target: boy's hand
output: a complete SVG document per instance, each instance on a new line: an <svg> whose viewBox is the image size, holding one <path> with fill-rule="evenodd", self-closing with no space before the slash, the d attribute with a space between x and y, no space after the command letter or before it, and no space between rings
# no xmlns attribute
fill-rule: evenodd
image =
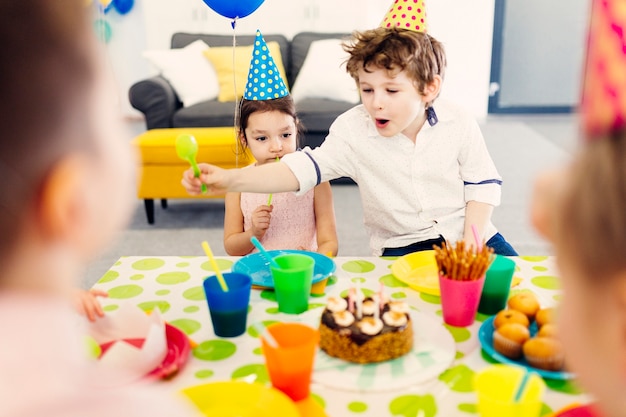
<svg viewBox="0 0 626 417"><path fill-rule="evenodd" d="M209 194L216 195L225 194L227 190L226 177L226 170L223 169L216 166L204 163L199 163L200 177L196 179L193 169L190 168L184 171L181 183L188 193L192 195L201 195L201 187L203 183L206 184Z"/></svg>
<svg viewBox="0 0 626 417"><path fill-rule="evenodd" d="M252 231L253 235L260 239L263 237L269 227L271 219L271 213L273 209L273 206L262 205L256 208L253 212L251 216L252 226Z"/></svg>
<svg viewBox="0 0 626 417"><path fill-rule="evenodd" d="M80 314L84 315L91 321L95 321L97 317L104 317L104 312L97 298L98 297L108 297L108 293L102 290L92 289L88 291L78 289L73 292L73 301L77 310Z"/></svg>

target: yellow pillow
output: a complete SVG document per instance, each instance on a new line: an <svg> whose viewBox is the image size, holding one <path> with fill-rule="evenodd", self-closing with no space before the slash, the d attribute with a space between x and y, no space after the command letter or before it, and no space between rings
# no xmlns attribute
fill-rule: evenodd
<svg viewBox="0 0 626 417"><path fill-rule="evenodd" d="M233 46L226 47L212 47L202 52L212 64L217 74L219 85L218 101L223 102L235 101L233 70ZM238 99L242 97L245 88L253 50L253 45L245 46L235 47L235 71L237 94ZM275 41L267 42L268 49L287 87L287 79L284 68L279 44Z"/></svg>

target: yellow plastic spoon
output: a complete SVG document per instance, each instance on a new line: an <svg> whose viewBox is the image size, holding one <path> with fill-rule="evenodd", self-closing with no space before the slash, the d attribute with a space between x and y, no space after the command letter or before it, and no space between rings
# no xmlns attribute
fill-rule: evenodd
<svg viewBox="0 0 626 417"><path fill-rule="evenodd" d="M175 146L178 157L184 160L189 162L194 172L194 176L198 179L200 175L200 171L196 161L196 157L198 150L198 146L195 137L191 135L187 134L180 134L176 139ZM207 193L207 186L203 183L201 187L202 193Z"/></svg>

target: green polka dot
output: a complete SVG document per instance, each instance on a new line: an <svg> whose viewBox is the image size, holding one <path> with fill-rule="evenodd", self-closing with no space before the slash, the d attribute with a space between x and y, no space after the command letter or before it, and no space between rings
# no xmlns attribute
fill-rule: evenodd
<svg viewBox="0 0 626 417"><path fill-rule="evenodd" d="M222 271L223 271L231 269L233 262L229 260L221 259L216 259L216 263L221 272ZM215 272L210 262L206 261L207 262L202 263L201 268L206 271Z"/></svg>
<svg viewBox="0 0 626 417"><path fill-rule="evenodd" d="M555 391L567 394L576 395L581 395L584 391L578 386L577 386L575 382L571 380L562 380L548 379L544 379L544 380L549 388Z"/></svg>
<svg viewBox="0 0 626 417"><path fill-rule="evenodd" d="M142 274L134 274L128 279L135 281L142 280L145 276Z"/></svg>
<svg viewBox="0 0 626 417"><path fill-rule="evenodd" d="M326 403L324 399L319 395L314 393L312 393L310 394L313 400L317 402L320 406L320 407L324 408L326 407Z"/></svg>
<svg viewBox="0 0 626 417"><path fill-rule="evenodd" d="M172 321L169 323L178 328L184 332L188 335L190 335L194 333L201 328L200 322L190 319L177 319Z"/></svg>
<svg viewBox="0 0 626 417"><path fill-rule="evenodd" d="M261 355L263 354L262 349L261 347L256 347L258 348L253 349L253 354L257 355Z"/></svg>
<svg viewBox="0 0 626 417"><path fill-rule="evenodd" d="M264 310L269 314L278 314L279 312L278 307L271 307Z"/></svg>
<svg viewBox="0 0 626 417"><path fill-rule="evenodd" d="M405 283L397 279L394 275L390 274L389 274L379 278L379 282L383 283L385 286L394 288L399 287L407 287L409 286Z"/></svg>
<svg viewBox="0 0 626 417"><path fill-rule="evenodd" d="M456 351L455 357L455 361L456 360L463 358L465 355L464 353L460 351Z"/></svg>
<svg viewBox="0 0 626 417"><path fill-rule="evenodd" d="M473 392L474 388L473 387L474 371L472 370L464 364L461 364L448 369L437 378L448 385L449 389L456 392Z"/></svg>
<svg viewBox="0 0 626 417"><path fill-rule="evenodd" d="M263 290L260 295L262 299L269 300L267 301L272 301L277 302L275 292L272 290Z"/></svg>
<svg viewBox="0 0 626 417"><path fill-rule="evenodd" d="M259 333L253 325L252 325L247 328L247 332L250 336L255 338L259 337ZM271 324L279 322L275 320L267 320L261 322L264 327L266 327L270 325Z"/></svg>
<svg viewBox="0 0 626 417"><path fill-rule="evenodd" d="M521 259L531 262L540 262L548 259L548 256L521 256Z"/></svg>
<svg viewBox="0 0 626 417"><path fill-rule="evenodd" d="M200 308L197 306L189 306L187 307L186 307L182 310L186 313L194 313L198 311L199 311Z"/></svg>
<svg viewBox="0 0 626 417"><path fill-rule="evenodd" d="M358 401L355 401L348 404L348 409L351 411L355 413L361 413L366 411L368 407L366 403Z"/></svg>
<svg viewBox="0 0 626 417"><path fill-rule="evenodd" d="M561 301L563 297L562 294L557 294L552 297L555 301L559 302Z"/></svg>
<svg viewBox="0 0 626 417"><path fill-rule="evenodd" d="M458 405L458 410L466 413L475 414L478 412L476 404L468 403L462 403Z"/></svg>
<svg viewBox="0 0 626 417"><path fill-rule="evenodd" d="M120 261L118 261L113 265L118 266L122 264L122 262Z"/></svg>
<svg viewBox="0 0 626 417"><path fill-rule="evenodd" d="M116 271L109 270L102 276L98 282L99 283L103 283L110 282L118 278L120 274Z"/></svg>
<svg viewBox="0 0 626 417"><path fill-rule="evenodd" d="M211 340L200 343L192 352L194 357L201 360L210 361L217 361L225 359L233 355L236 351L236 345L231 342L223 340Z"/></svg>
<svg viewBox="0 0 626 417"><path fill-rule="evenodd" d="M364 297L370 297L377 293L377 292L367 288L361 288L361 292L363 293ZM348 297L348 294L349 290L345 290L340 293L341 298L342 297Z"/></svg>
<svg viewBox="0 0 626 417"><path fill-rule="evenodd" d="M406 293L402 292L395 292L390 295L390 297L395 299L406 298Z"/></svg>
<svg viewBox="0 0 626 417"><path fill-rule="evenodd" d="M171 291L167 289L160 289L162 290L158 290L154 293L157 295L162 296L168 295Z"/></svg>
<svg viewBox="0 0 626 417"><path fill-rule="evenodd" d="M209 378L214 375L214 371L210 370L198 370L194 375L196 378L201 379L205 379Z"/></svg>
<svg viewBox="0 0 626 417"><path fill-rule="evenodd" d="M144 271L157 269L165 265L165 261L161 259L155 258L147 258L135 262L131 265L133 269L140 270Z"/></svg>
<svg viewBox="0 0 626 417"><path fill-rule="evenodd" d="M269 382L269 378L265 364L249 364L251 365L246 365L239 368L234 371L231 376L232 379L244 379L248 382L254 382L265 383Z"/></svg>
<svg viewBox="0 0 626 417"><path fill-rule="evenodd" d="M199 286L197 287L189 288L183 292L183 297L188 300L195 301L199 301L204 300L206 299L203 287Z"/></svg>
<svg viewBox="0 0 626 417"><path fill-rule="evenodd" d="M534 294L531 290L527 289L512 289L509 293L509 299L515 295L521 293L526 292Z"/></svg>
<svg viewBox="0 0 626 417"><path fill-rule="evenodd" d="M436 415L437 409L436 403L434 397L429 394L421 396L422 395L414 395L410 394L397 397L389 403L389 410L394 416L411 417L433 417Z"/></svg>
<svg viewBox="0 0 626 417"><path fill-rule="evenodd" d="M103 306L103 311L107 312L111 312L116 310L120 307L118 305L114 304L108 304L110 305Z"/></svg>
<svg viewBox="0 0 626 417"><path fill-rule="evenodd" d="M532 269L536 271L542 272L548 270L548 268L543 266L533 266Z"/></svg>
<svg viewBox="0 0 626 417"><path fill-rule="evenodd" d="M108 290L109 298L114 299L125 299L135 297L143 292L143 288L137 285L131 285L124 285L115 287Z"/></svg>
<svg viewBox="0 0 626 417"><path fill-rule="evenodd" d="M327 304L317 303L309 303L308 306L308 310L317 309L315 308L325 307L326 305Z"/></svg>
<svg viewBox="0 0 626 417"><path fill-rule="evenodd" d="M156 278L157 282L164 285L173 285L183 283L189 280L191 276L188 272L172 271L174 272L169 272L161 274Z"/></svg>
<svg viewBox="0 0 626 417"><path fill-rule="evenodd" d="M361 260L355 261L348 261L342 265L342 269L348 272L357 273L366 273L371 271L375 269L375 265L369 261Z"/></svg>
<svg viewBox="0 0 626 417"><path fill-rule="evenodd" d="M181 268L189 266L189 262L179 262L181 263L177 263L176 266Z"/></svg>
<svg viewBox="0 0 626 417"><path fill-rule="evenodd" d="M444 323L444 326L449 330L453 337L456 342L459 343L467 340L471 338L471 333L468 329L461 327L455 327Z"/></svg>
<svg viewBox="0 0 626 417"><path fill-rule="evenodd" d="M477 312L475 319L477 321L482 323L483 322L490 317L492 316L490 315L488 315Z"/></svg>
<svg viewBox="0 0 626 417"><path fill-rule="evenodd" d="M170 303L164 300L159 300L157 301L151 301L145 302L138 304L139 309L140 308L144 311L149 312L154 310L157 308L159 309L161 313L163 313L167 312L170 308Z"/></svg>
<svg viewBox="0 0 626 417"><path fill-rule="evenodd" d="M544 403L542 403L541 411L540 412L540 416L549 416L553 415L553 411L551 407Z"/></svg>
<svg viewBox="0 0 626 417"><path fill-rule="evenodd" d="M424 293L420 293L419 295L422 300L428 303L433 304L441 304L441 301L439 296L437 296L429 294Z"/></svg>
<svg viewBox="0 0 626 417"><path fill-rule="evenodd" d="M555 276L538 276L531 279L531 282L538 287L553 290L560 289L560 285L559 278Z"/></svg>
<svg viewBox="0 0 626 417"><path fill-rule="evenodd" d="M354 277L356 278L352 278L351 281L355 283L365 283L366 281L366 279L361 277Z"/></svg>

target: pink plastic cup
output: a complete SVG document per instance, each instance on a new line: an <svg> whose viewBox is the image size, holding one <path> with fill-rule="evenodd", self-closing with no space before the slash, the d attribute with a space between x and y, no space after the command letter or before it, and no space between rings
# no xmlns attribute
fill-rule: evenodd
<svg viewBox="0 0 626 417"><path fill-rule="evenodd" d="M439 280L443 318L445 323L456 327L467 327L473 323L476 315L484 283L485 279L484 276L477 280L453 280L439 274Z"/></svg>

